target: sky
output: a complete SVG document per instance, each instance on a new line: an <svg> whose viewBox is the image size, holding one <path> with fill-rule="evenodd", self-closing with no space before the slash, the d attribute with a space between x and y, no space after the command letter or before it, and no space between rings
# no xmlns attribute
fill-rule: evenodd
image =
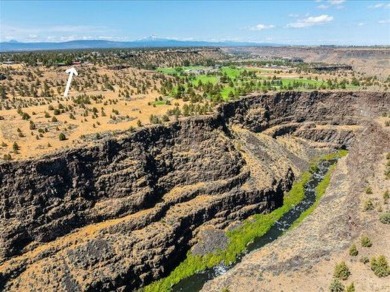
<svg viewBox="0 0 390 292"><path fill-rule="evenodd" d="M0 41L34 42L45 41L54 42L84 39L100 39L116 41L129 41L150 37L191 40L222 41L226 40L293 45L390 45L390 1L337 0L275 1L105 1L64 1L51 0L43 1L29 1L0 0Z"/></svg>

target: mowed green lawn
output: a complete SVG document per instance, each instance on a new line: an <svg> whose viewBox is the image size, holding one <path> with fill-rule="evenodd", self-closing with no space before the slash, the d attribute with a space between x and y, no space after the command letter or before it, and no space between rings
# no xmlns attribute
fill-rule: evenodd
<svg viewBox="0 0 390 292"><path fill-rule="evenodd" d="M227 75L230 78L234 78L232 79L239 77L244 70L243 68L231 67L223 67L220 69L222 73Z"/></svg>
<svg viewBox="0 0 390 292"><path fill-rule="evenodd" d="M192 79L192 84L196 86L199 84L199 80L200 81L204 84L208 83L212 83L214 85L219 81L219 77L211 75L197 75L193 81Z"/></svg>
<svg viewBox="0 0 390 292"><path fill-rule="evenodd" d="M319 86L323 83L325 83L325 81L312 79L300 78L281 78L283 86L285 86L289 84L289 83L292 84L295 82L303 83L305 84Z"/></svg>
<svg viewBox="0 0 390 292"><path fill-rule="evenodd" d="M229 100L229 92L235 92L235 89L227 83L220 83L220 76L203 74L192 76L190 80L193 86L198 86L200 81L204 84L209 83L215 84L219 83L222 85L221 94L224 100ZM310 90L315 87L319 88L322 84L329 88L327 81L321 79L319 80L303 78L293 78L285 77L277 80L281 80L283 87L291 86L295 83L298 83L299 87L294 87L295 90ZM237 80L245 70L250 71L254 71L261 73L259 69L256 68L244 67L226 66L220 68L220 73L226 75L234 81L234 87L242 86L243 82ZM187 67L180 67L179 71L175 68L160 68L156 70L162 73L173 75L179 74L180 77L185 78L184 72L189 69L194 70L208 69L210 67L196 66L189 66ZM259 74L255 77L244 77L245 81L265 81L269 82L273 80L267 76L263 76ZM354 89L358 87L347 84L346 89ZM172 92L173 96L177 92L177 88L174 88ZM280 86L276 85L271 85L276 89L280 89ZM260 90L267 87L262 86L256 88ZM187 89L187 84L183 86Z"/></svg>

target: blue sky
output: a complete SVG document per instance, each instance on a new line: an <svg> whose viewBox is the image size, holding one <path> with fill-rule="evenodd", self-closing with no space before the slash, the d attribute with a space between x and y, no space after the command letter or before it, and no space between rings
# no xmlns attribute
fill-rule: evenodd
<svg viewBox="0 0 390 292"><path fill-rule="evenodd" d="M122 41L139 39L151 36L184 40L201 40L218 41L227 40L275 43L297 45L314 45L325 44L348 45L390 45L390 1L326 0L285 1L114 1L22 1L0 0L0 41L64 41L78 39L101 39Z"/></svg>

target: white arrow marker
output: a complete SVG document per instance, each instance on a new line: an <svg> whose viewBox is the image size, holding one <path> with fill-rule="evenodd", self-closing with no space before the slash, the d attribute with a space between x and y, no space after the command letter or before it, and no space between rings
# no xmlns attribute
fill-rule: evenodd
<svg viewBox="0 0 390 292"><path fill-rule="evenodd" d="M73 67L71 68L66 70L66 73L69 74L69 75L66 87L64 94L64 97L67 97L68 95L68 94L70 87L73 75L74 73L77 77L78 75L78 74L75 68Z"/></svg>

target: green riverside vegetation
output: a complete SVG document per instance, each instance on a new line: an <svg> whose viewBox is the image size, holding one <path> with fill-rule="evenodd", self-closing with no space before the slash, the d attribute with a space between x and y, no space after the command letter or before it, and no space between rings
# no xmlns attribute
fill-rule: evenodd
<svg viewBox="0 0 390 292"><path fill-rule="evenodd" d="M311 214L318 205L328 186L330 182L331 176L336 166L334 165L332 166L331 166L321 182L318 184L315 190L316 196L316 201L307 209L303 212L301 214L299 218L291 225L289 229L292 229L299 225L307 216ZM317 166L317 165L320 161L327 160L332 160L340 158L347 155L348 151L346 150L339 150L338 152L329 154L323 156L317 161L313 162L311 168L313 172Z"/></svg>
<svg viewBox="0 0 390 292"><path fill-rule="evenodd" d="M164 278L152 283L144 288L144 292L161 291L169 291L173 285L177 284L183 279L191 276L198 272L211 268L221 263L230 264L236 261L238 255L243 252L248 244L252 242L255 238L260 237L267 233L274 223L303 200L305 196L304 187L310 179L318 163L323 160L332 160L344 156L348 153L345 149L337 152L325 155L314 161L311 165L310 169L302 174L299 180L294 183L291 189L285 197L283 206L267 214L257 214L245 220L241 226L233 230L227 232L229 243L226 249L202 256L198 255L194 255L189 251L185 260L178 265L168 276ZM316 191L317 195L315 205L317 206L320 199L329 183L332 171L335 167L331 167L322 182L317 186ZM316 208L312 207L310 212L304 212L298 220L300 222Z"/></svg>

